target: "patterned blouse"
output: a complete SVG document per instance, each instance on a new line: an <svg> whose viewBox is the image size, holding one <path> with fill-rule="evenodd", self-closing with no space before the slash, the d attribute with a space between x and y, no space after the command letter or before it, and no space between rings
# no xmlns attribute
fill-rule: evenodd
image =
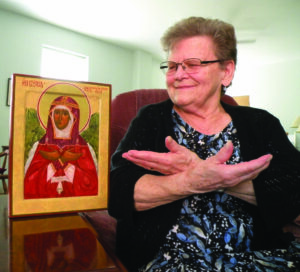
<svg viewBox="0 0 300 272"><path fill-rule="evenodd" d="M282 249L251 251L251 242L253 235L253 219L245 210L246 202L222 192L212 192L203 194L193 195L184 200L181 211L176 223L167 235L163 245L154 259L138 271L142 272L163 271L230 271L296 271L296 266L300 266L300 243L293 242L289 249ZM234 148L233 154L227 164L235 164L241 162L240 147L235 128L232 122L220 133L213 135L207 135L200 133L184 122L178 114L173 110L172 115L177 142L195 152L203 160L216 154L228 141L232 141Z"/></svg>

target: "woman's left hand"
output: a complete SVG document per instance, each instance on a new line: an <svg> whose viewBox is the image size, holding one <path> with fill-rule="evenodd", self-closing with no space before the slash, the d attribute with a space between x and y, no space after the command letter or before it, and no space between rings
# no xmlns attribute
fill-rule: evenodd
<svg viewBox="0 0 300 272"><path fill-rule="evenodd" d="M165 144L167 148L170 152L166 153L161 153L149 151L143 151L131 150L121 155L126 159L146 169L159 172L165 175L169 175L174 174L181 172L186 169L189 164L197 155L195 153L180 145L169 136L165 140Z"/></svg>

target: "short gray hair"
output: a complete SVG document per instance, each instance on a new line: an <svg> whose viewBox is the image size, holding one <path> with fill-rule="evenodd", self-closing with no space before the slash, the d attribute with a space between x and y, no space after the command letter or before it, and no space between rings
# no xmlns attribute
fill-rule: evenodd
<svg viewBox="0 0 300 272"><path fill-rule="evenodd" d="M176 42L189 37L200 36L207 36L211 37L215 46L215 53L218 59L227 60L233 60L236 65L237 59L237 52L236 39L234 27L230 24L217 19L209 19L201 17L189 17L178 22L167 30L161 39L161 41L164 51L169 52L172 48Z"/></svg>

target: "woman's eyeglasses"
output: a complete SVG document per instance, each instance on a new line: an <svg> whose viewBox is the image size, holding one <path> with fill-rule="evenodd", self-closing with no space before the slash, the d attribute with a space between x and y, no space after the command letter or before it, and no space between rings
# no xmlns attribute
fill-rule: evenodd
<svg viewBox="0 0 300 272"><path fill-rule="evenodd" d="M160 65L160 69L166 74L170 75L175 73L180 65L181 65L183 70L187 73L190 74L196 73L202 68L200 67L206 64L213 63L221 62L224 60L219 60L201 61L200 59L194 58L190 58L185 60L180 63L175 62L171 61L166 61L161 63Z"/></svg>

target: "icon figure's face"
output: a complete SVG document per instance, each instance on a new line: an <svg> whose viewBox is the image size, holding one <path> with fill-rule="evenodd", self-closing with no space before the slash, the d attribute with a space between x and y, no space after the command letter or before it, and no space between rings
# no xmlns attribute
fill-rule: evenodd
<svg viewBox="0 0 300 272"><path fill-rule="evenodd" d="M68 111L65 109L55 109L54 112L54 120L55 124L58 129L62 130L67 127L68 124L70 120L70 116Z"/></svg>

